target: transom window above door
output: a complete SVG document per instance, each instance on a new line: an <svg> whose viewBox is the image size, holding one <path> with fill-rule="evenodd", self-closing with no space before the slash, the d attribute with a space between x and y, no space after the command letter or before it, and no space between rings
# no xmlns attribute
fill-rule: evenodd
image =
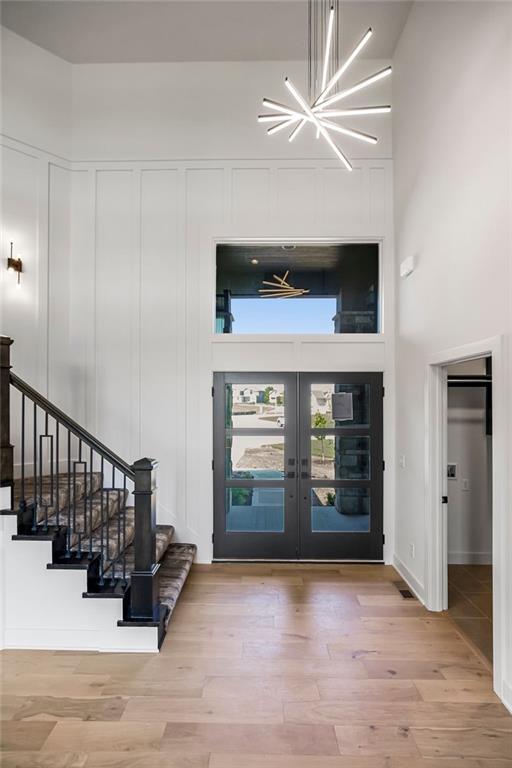
<svg viewBox="0 0 512 768"><path fill-rule="evenodd" d="M380 333L379 247L377 243L360 244L280 245L256 245L218 244L216 252L216 306L215 331L219 334L283 334Z"/></svg>

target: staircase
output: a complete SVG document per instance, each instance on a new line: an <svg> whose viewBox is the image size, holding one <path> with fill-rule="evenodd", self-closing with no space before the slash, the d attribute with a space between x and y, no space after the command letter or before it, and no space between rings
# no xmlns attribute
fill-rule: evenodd
<svg viewBox="0 0 512 768"><path fill-rule="evenodd" d="M11 502L0 518L8 574L6 646L11 647L72 647L102 650L158 650L165 636L166 628L195 557L196 545L173 542L174 527L156 524L157 462L144 458L130 465L10 371L9 355L11 339L0 336L0 450L1 486L10 490ZM31 605L24 605L29 618L20 611L20 603L37 602L36 619L30 620ZM46 613L41 610L41 603L48 605Z"/></svg>

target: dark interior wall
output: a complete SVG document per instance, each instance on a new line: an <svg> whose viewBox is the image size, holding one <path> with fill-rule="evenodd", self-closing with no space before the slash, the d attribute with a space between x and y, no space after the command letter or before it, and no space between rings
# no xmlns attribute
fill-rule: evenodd
<svg viewBox="0 0 512 768"><path fill-rule="evenodd" d="M332 246L299 246L294 250L282 250L281 246L254 246L218 245L217 250L217 293L228 289L234 297L257 296L263 280L273 280L273 273L282 276L286 271L290 272L289 279L295 287L308 288L311 296L337 296L342 288L344 296L344 302L353 303L352 297L367 291L370 285L378 286L378 247L375 243ZM252 264L250 259L258 259L258 264Z"/></svg>

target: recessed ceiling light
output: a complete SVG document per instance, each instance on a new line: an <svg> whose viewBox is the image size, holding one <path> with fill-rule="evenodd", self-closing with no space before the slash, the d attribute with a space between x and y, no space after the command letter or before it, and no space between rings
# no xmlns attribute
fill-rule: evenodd
<svg viewBox="0 0 512 768"><path fill-rule="evenodd" d="M281 248L286 251L290 250L295 250L297 246L293 245L282 245Z"/></svg>
<svg viewBox="0 0 512 768"><path fill-rule="evenodd" d="M259 263L259 260L255 258L252 258L251 260L251 264L256 265Z"/></svg>

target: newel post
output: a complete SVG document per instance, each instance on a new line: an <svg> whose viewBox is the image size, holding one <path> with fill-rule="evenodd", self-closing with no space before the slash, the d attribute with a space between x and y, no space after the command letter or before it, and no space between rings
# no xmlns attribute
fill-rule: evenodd
<svg viewBox="0 0 512 768"><path fill-rule="evenodd" d="M156 478L158 462L148 458L144 458L135 462L132 466L134 473L135 521L135 566L131 576L131 619L153 620L156 618L156 610L158 603L158 577L159 565L156 561Z"/></svg>
<svg viewBox="0 0 512 768"><path fill-rule="evenodd" d="M0 486L11 488L10 510L13 508L13 448L10 439L10 347L13 342L11 338L7 336L0 336Z"/></svg>

